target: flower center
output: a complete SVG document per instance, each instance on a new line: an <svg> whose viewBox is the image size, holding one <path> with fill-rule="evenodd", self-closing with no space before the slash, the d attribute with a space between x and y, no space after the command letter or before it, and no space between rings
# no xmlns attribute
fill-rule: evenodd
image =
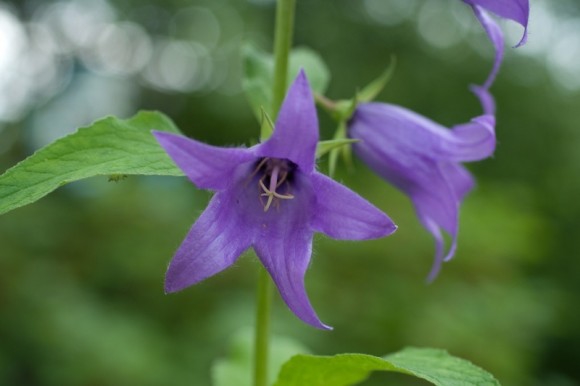
<svg viewBox="0 0 580 386"><path fill-rule="evenodd" d="M258 183L260 193L259 198L264 208L264 212L268 211L273 204L278 208L280 200L286 200L295 198L290 192L291 188L291 182L296 165L290 161L282 159L270 158L265 157L259 161L251 176L260 175Z"/></svg>

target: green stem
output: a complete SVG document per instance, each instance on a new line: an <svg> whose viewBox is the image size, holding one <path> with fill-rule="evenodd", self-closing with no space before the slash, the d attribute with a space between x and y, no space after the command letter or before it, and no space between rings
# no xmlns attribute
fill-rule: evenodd
<svg viewBox="0 0 580 386"><path fill-rule="evenodd" d="M294 23L294 19L296 0L277 0L276 23L274 49L274 53L275 61L273 85L272 104L272 116L276 116L286 94L288 71L288 60L292 44L292 40Z"/></svg>
<svg viewBox="0 0 580 386"><path fill-rule="evenodd" d="M257 295L257 306L254 354L254 386L268 386L268 368L269 350L270 312L273 294L273 285L268 273L264 268L260 267Z"/></svg>
<svg viewBox="0 0 580 386"><path fill-rule="evenodd" d="M292 41L296 0L277 0L276 20L274 48L274 73L272 95L272 118L276 117L286 94L289 57ZM254 354L254 386L268 386L269 343L270 323L270 312L273 295L273 284L267 271L262 268L259 274L257 300L257 305Z"/></svg>

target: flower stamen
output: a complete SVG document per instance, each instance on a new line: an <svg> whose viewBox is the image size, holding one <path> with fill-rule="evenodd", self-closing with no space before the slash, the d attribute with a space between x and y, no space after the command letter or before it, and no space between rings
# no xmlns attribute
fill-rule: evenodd
<svg viewBox="0 0 580 386"><path fill-rule="evenodd" d="M270 158L265 157L260 161L252 173L249 178L251 180L259 171L266 163L269 159Z"/></svg>
<svg viewBox="0 0 580 386"><path fill-rule="evenodd" d="M262 196L268 198L266 203L264 206L264 212L268 211L271 205L275 198L282 199L292 199L295 197L291 194L281 194L276 191L287 179L288 174L285 170L280 173L280 167L276 164L272 169L270 176L270 183L268 188L264 183L264 181L267 176L266 173L259 181L260 187L264 193L260 193L260 201Z"/></svg>

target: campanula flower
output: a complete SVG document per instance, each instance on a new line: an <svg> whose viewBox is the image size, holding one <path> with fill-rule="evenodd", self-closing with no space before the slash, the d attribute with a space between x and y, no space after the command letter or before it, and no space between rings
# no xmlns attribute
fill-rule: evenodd
<svg viewBox="0 0 580 386"><path fill-rule="evenodd" d="M476 17L486 32L495 49L495 57L493 66L491 71L483 85L479 86L472 86L472 90L480 100L485 114L495 114L495 103L489 92L489 90L497 75L503 59L504 51L504 37L500 28L487 12L487 10L499 16L517 22L525 28L522 37L516 47L523 45L527 40L527 31L529 15L529 0L462 0L467 4L471 6Z"/></svg>
<svg viewBox="0 0 580 386"><path fill-rule="evenodd" d="M279 113L272 136L264 142L249 148L226 148L210 146L182 136L163 132L154 132L155 137L177 165L198 188L216 191L206 209L194 224L169 265L165 282L165 292L174 292L199 282L229 267L247 248L252 247L271 276L288 307L303 321L317 328L328 329L319 319L312 307L305 291L304 278L311 257L313 232L321 232L335 239L363 240L390 235L397 228L390 218L357 194L315 170L315 153L318 141L318 121L313 98L306 76L302 71L291 86Z"/></svg>
<svg viewBox="0 0 580 386"><path fill-rule="evenodd" d="M414 112L399 106L383 103L363 103L358 105L349 123L349 137L361 140L353 145L354 152L361 159L377 174L401 190L411 198L420 222L434 237L436 244L435 262L429 276L430 281L435 278L443 261L449 260L456 250L460 204L467 193L472 189L474 182L470 174L461 162L480 160L491 155L495 147L495 120L493 115L483 115L475 118L468 123L448 129ZM446 249L442 230L451 237L450 247Z"/></svg>
<svg viewBox="0 0 580 386"><path fill-rule="evenodd" d="M495 148L495 102L489 91L498 73L504 55L504 37L500 28L487 11L516 22L524 27L524 33L517 47L526 42L529 11L529 0L462 0L471 6L475 15L486 32L495 49L495 56L493 68L482 86L472 86L472 90L479 99L484 113L465 124L449 129L403 107L384 103L362 103L358 105L348 125L348 136L361 141L352 145L355 152L372 170L407 194L411 199L421 223L434 237L436 244L435 262L429 276L430 281L435 278L443 262L452 258L456 250L460 204L474 184L473 178L461 163L479 160L490 156ZM445 249L444 231L451 237L450 246Z"/></svg>

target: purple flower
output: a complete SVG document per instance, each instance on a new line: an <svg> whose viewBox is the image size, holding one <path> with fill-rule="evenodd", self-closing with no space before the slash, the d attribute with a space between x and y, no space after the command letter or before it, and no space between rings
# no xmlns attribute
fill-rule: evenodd
<svg viewBox="0 0 580 386"><path fill-rule="evenodd" d="M355 193L315 170L315 155L318 139L318 122L313 98L305 74L301 72L290 88L279 114L273 135L265 142L249 148L223 148L210 146L182 136L161 132L154 132L155 137L178 166L197 187L216 191L207 208L194 224L169 265L165 283L165 292L175 292L205 279L232 265L239 256L251 245L273 279L288 307L303 321L317 328L328 329L318 318L309 301L304 286L304 277L311 256L313 232L321 232L338 239L361 240L386 236L395 231L396 227L389 217Z"/></svg>
<svg viewBox="0 0 580 386"><path fill-rule="evenodd" d="M462 200L474 185L473 178L460 162L480 160L491 155L495 149L494 115L484 115L474 118L471 122L448 129L416 113L402 107L383 103L363 103L358 106L349 124L349 136L361 141L353 145L355 153L376 173L400 189L411 198L421 224L435 237L436 247L435 262L429 276L430 281L435 278L443 261L449 260L454 254L457 243L459 208ZM450 247L446 250L442 230L451 237Z"/></svg>
<svg viewBox="0 0 580 386"><path fill-rule="evenodd" d="M526 42L529 11L529 0L462 0L471 6L477 18L485 30L495 49L495 59L491 72L482 86L472 86L472 90L480 100L484 114L473 119L468 123L448 129L420 115L402 107L381 103L363 103L358 105L349 123L349 137L362 141L353 145L355 153L375 172L407 194L411 199L421 223L435 237L436 247L435 262L429 276L430 281L435 278L443 262L452 258L456 251L460 203L474 185L473 179L461 162L476 161L490 156L495 148L495 102L489 91L496 77L503 59L504 47L503 33L495 21L488 15L487 10L501 17L515 21L524 27L524 33L517 47ZM451 237L450 246L446 250L443 231Z"/></svg>
<svg viewBox="0 0 580 386"><path fill-rule="evenodd" d="M475 15L485 30L495 49L495 55L494 64L491 71L483 85L479 86L472 86L472 90L478 97L486 114L495 114L495 104L493 98L489 93L489 89L493 83L499 71L500 66L503 59L504 49L504 39L502 31L495 21L488 15L487 10L501 17L515 21L524 27L524 31L521 40L515 47L525 44L527 40L527 29L529 14L529 0L462 0L467 4L471 6Z"/></svg>

